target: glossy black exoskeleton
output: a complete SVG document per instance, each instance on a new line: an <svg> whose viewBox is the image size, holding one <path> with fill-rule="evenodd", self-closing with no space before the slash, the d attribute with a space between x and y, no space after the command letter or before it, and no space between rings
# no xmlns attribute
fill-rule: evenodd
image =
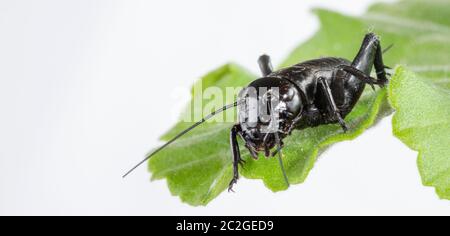
<svg viewBox="0 0 450 236"><path fill-rule="evenodd" d="M282 140L289 135L295 129L299 130L326 124L336 123L340 124L344 131L349 130L344 119L352 110L362 94L366 84L384 86L388 81L382 57L383 53L378 36L370 32L365 37L358 53L353 62L342 58L329 57L311 60L277 71L273 71L269 57L265 55L261 56L258 61L262 72L263 77L251 83L248 87L260 92L260 88L268 88L275 87L279 89L279 103L284 104L280 110L278 119L279 127L278 132L267 133L261 132L261 126L265 126L268 122L260 122L255 126L249 127L245 119L233 127L231 133L231 143L233 158L234 176L230 184L229 191L239 178L238 166L242 161L237 140L238 135L245 141L246 147L254 158L258 157L258 152L264 152L266 156L273 156L270 151L278 145L277 152L281 151L283 145ZM248 117L248 113L257 112L255 108L250 108L244 104L239 111L241 116ZM377 79L370 76L373 67L375 67ZM258 94L258 99L264 99L262 94ZM239 100L246 100L242 96Z"/></svg>
<svg viewBox="0 0 450 236"><path fill-rule="evenodd" d="M239 123L233 126L230 137L233 160L233 178L228 186L230 191L239 178L238 165L244 163L241 157L238 141L239 136L245 143L245 147L249 150L252 157L258 159L258 152L262 152L268 157L279 153L279 159L282 169L281 151L283 144L283 139L290 135L293 130L299 130L326 124L339 124L345 132L349 129L343 119L350 113L361 96L367 83L374 88L374 85L383 86L388 83L386 68L382 60L383 53L379 39L375 34L369 33L365 37L358 53L352 62L342 58L329 57L311 60L277 71L273 71L269 57L265 55L261 56L258 61L263 77L252 82L241 94L237 102L213 113L180 134L150 155L126 174L127 175L138 166L183 135L220 112L235 106L239 106L238 112L240 118ZM251 89L257 91L258 104L266 104L269 114L276 110L277 116L264 120L259 118L253 122L249 122L249 117L260 117L261 105L253 106L249 104L246 91ZM271 132L264 130L273 123L277 124L277 129ZM370 76L373 67L375 67L377 79ZM277 94L271 94L272 88L277 88ZM284 176L288 184L288 180L283 168ZM270 104L278 104L275 108ZM266 91L263 95L260 91ZM277 99L276 103L271 102Z"/></svg>

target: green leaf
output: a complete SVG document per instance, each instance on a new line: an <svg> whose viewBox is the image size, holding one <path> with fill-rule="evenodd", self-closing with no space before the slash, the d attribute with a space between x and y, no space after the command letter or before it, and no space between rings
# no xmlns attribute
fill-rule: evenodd
<svg viewBox="0 0 450 236"><path fill-rule="evenodd" d="M396 112L393 118L393 126L394 134L408 146L412 149L419 152L418 164L424 185L435 187L439 196L444 199L450 200L450 111L450 91L444 88L435 85L424 79L420 78L412 72L407 71L403 68L399 67L394 78L392 80L389 89L389 100Z"/></svg>
<svg viewBox="0 0 450 236"><path fill-rule="evenodd" d="M361 17L351 17L324 10L314 10L321 22L321 29L309 40L294 50L281 65L282 68L305 60L325 56L335 56L353 59L359 49L364 34L371 30L380 35L383 47L395 43L395 47L385 55L385 63L392 66L402 64L429 80L430 83L436 83L445 88L450 88L443 78L449 78L450 74L448 69L450 50L448 46L449 31L447 17L450 13L448 4L443 1L419 1L410 0L392 4L377 4L370 8L367 14ZM230 147L228 142L231 123L208 123L193 131L150 160L149 169L153 173L152 179L167 179L168 185L172 194L180 197L182 201L192 205L205 205L226 189L232 176ZM367 88L361 99L346 120L351 129L345 135L338 125L327 125L295 132L285 141L286 146L283 159L290 182L296 184L304 182L320 153L335 142L354 139L378 120L391 112L386 97L387 89L380 89L375 92ZM247 162L241 172L244 177L263 180L264 184L273 192L287 189L276 158L252 160L245 150L241 148ZM222 90L228 87L243 87L258 77L235 64L227 64L205 76L200 80L204 88L214 86ZM197 116L206 106L197 106L195 101L202 100L203 104L212 103L218 107L223 104L224 98L205 99L195 94L187 110L183 114L187 116ZM180 122L161 139L166 141L193 123ZM224 116L233 116L236 111L230 110ZM233 98L227 97L227 103L231 103Z"/></svg>
<svg viewBox="0 0 450 236"><path fill-rule="evenodd" d="M379 22L391 20L393 28L388 30L408 37L402 44L403 56L395 58L400 64L404 64L406 68L398 67L389 87L389 100L396 112L393 118L393 131L395 135L413 150L419 151L418 164L423 184L427 186L434 186L440 198L450 200L450 122L450 78L450 45L447 41L450 37L450 8L450 1L433 0L424 2L420 1L405 1L395 4L399 7L392 7L382 4L376 5L371 8L370 12L383 12L383 14L375 13L369 13L369 17ZM396 24L403 27L395 27Z"/></svg>
<svg viewBox="0 0 450 236"><path fill-rule="evenodd" d="M206 123L180 139L175 143L150 160L149 170L153 173L152 179L161 179L166 178L168 183L169 188L173 195L180 196L182 201L192 205L205 205L226 189L231 179L232 174L231 163L231 154L229 144L229 133L232 123ZM237 65L233 64L227 64L213 71L201 79L198 84L202 83L204 89L213 86L223 89L230 86L243 87L257 78ZM162 138L166 141L194 123L180 122ZM191 101L191 117L202 110L192 106L195 101ZM234 102L233 96L227 101L221 101L216 104L219 108L225 102L230 103ZM224 117L230 114L234 115L236 111L234 109L225 113ZM212 100L202 99L203 105ZM189 113L189 108L184 113Z"/></svg>

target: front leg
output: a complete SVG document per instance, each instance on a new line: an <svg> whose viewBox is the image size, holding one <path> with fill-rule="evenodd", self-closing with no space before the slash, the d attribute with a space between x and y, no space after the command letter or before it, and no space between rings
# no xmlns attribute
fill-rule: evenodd
<svg viewBox="0 0 450 236"><path fill-rule="evenodd" d="M337 119L343 130L346 132L348 131L348 128L343 118L342 117L340 112L336 105L335 101L332 94L330 87L328 84L328 83L324 77L320 77L318 81L322 88L326 97L328 102L329 108L332 114L330 115L334 116L335 119Z"/></svg>
<svg viewBox="0 0 450 236"><path fill-rule="evenodd" d="M228 190L229 192L233 191L233 187L237 182L239 178L239 169L238 171L239 164L243 165L244 161L241 158L239 146L237 139L237 137L241 131L241 129L240 125L235 125L231 130L230 135L230 139L231 147L233 158L233 178L230 183L229 186Z"/></svg>

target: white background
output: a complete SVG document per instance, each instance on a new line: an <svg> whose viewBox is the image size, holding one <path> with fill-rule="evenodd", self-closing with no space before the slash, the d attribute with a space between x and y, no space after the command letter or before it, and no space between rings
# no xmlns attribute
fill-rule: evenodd
<svg viewBox="0 0 450 236"><path fill-rule="evenodd" d="M223 193L207 207L196 208L183 204L169 193L165 181L149 182L149 174L143 166L124 181L121 177L124 171L142 158L151 148L156 146L158 137L176 121L173 113L180 105L180 97L174 96L174 88L188 88L199 76L228 61L234 61L257 73L256 58L263 53L269 53L276 65L299 43L307 39L318 29L318 21L310 12L311 6L321 6L355 15L362 14L373 0L340 1L299 1L229 0L101 1L85 0L63 1L1 0L0 6L0 214L64 214L187 215L335 215L450 214L450 202L439 200L433 188L422 187L416 164L416 154L392 136L389 117L354 141L337 144L322 155L305 184L293 186L289 191L275 194L265 188L261 181L241 179L234 194ZM183 97L181 105L188 100Z"/></svg>

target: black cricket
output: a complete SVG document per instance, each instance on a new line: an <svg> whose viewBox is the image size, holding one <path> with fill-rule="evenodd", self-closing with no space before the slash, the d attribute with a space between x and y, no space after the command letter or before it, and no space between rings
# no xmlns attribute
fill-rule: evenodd
<svg viewBox="0 0 450 236"><path fill-rule="evenodd" d="M241 137L254 160L258 158L258 153L263 152L267 158L278 154L281 167L287 184L290 185L284 170L281 151L283 147L283 139L290 135L293 131L326 124L339 124L345 133L348 129L344 119L352 110L360 98L367 83L375 90L375 85L382 87L388 83L386 67L383 62L383 52L378 35L369 32L364 38L361 48L352 62L346 59L334 57L328 57L306 61L278 71L273 71L269 56L265 55L261 56L258 61L263 77L252 82L246 89L252 88L259 92L261 88L268 88L268 94L257 94L261 104L267 104L269 112L276 108L270 107L273 99L283 106L277 106L278 115L277 120L272 119L264 120L259 119L255 124L250 125L248 119L253 113L258 113L260 108L247 104L246 93L241 93L237 102L212 113L180 134L152 153L123 176L125 177L146 161L179 138L217 114L233 107L239 106L238 112L240 117L245 117L231 128L230 138L233 164L233 177L229 185L229 192L239 178L238 166L245 163L241 156L237 137ZM262 129L272 122L276 122L278 129L274 132L266 132ZM271 88L277 88L279 94L270 96ZM377 79L370 76L373 67L375 67Z"/></svg>

